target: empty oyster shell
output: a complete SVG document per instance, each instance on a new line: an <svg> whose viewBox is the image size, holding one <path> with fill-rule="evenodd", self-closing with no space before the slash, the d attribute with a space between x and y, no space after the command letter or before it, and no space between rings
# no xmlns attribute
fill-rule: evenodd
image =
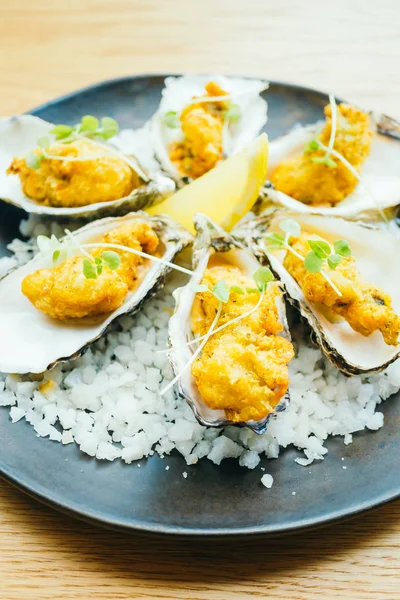
<svg viewBox="0 0 400 600"><path fill-rule="evenodd" d="M195 344L188 346L188 341L193 340L193 334L191 328L191 312L196 293L193 289L193 283L198 283L202 278L212 256L218 255L218 262L238 265L243 272L251 276L261 265L254 256L239 243L213 223L205 215L197 215L195 219L195 225L197 233L194 244L193 255L194 274L191 281L186 285L176 290L174 296L176 303L175 311L169 322L169 358L175 375L183 373L176 385L178 393L191 407L197 419L202 425L214 427L222 427L232 424L248 427L256 433L261 434L265 432L271 418L278 413L284 411L288 406L290 399L288 391L281 399L273 411L261 420L235 423L228 419L224 410L215 410L208 407L202 398L190 369L186 367L196 349ZM282 336L290 341L290 335L286 317L285 303L282 296L278 296L277 301L280 321L283 326Z"/></svg>
<svg viewBox="0 0 400 600"><path fill-rule="evenodd" d="M193 101L193 97L200 97L205 95L205 85L212 80L228 93L227 99L238 107L238 122L226 123L223 129L223 149L224 157L237 153L256 137L267 122L267 103L259 94L268 87L268 83L261 80L231 77L199 75L186 75L181 77L167 77L159 108L151 119L149 128L154 152L164 171L181 185L189 178L182 175L171 161L169 154L169 145L173 142L183 141L184 136L180 122L176 127L169 127L165 121L165 115L171 112L175 113L179 116L180 112Z"/></svg>
<svg viewBox="0 0 400 600"><path fill-rule="evenodd" d="M159 172L150 174L140 165L135 157L121 154L112 143L102 143L110 150L115 150L142 179L145 183L132 191L129 196L111 201L96 203L78 207L59 207L47 206L28 197L23 192L20 179L18 175L6 173L14 157L24 157L37 146L37 142L40 137L47 136L54 125L30 114L0 119L0 199L33 214L46 215L56 218L97 218L110 215L121 215L134 210L139 210L160 201L174 191L175 185L173 181Z"/></svg>
<svg viewBox="0 0 400 600"><path fill-rule="evenodd" d="M351 220L363 219L368 220L375 219L382 220L384 211L400 204L400 176L399 172L400 156L400 124L387 116L376 113L370 113L370 119L373 131L373 136L370 153L360 171L360 181L353 192L335 206L331 207L312 205L308 205L293 198L271 186L266 186L264 192L267 200L275 204L296 212L340 217ZM268 177L282 161L303 152L307 143L311 141L318 131L323 123L319 122L311 125L295 127L291 132L269 143ZM325 200L321 196L321 203Z"/></svg>
<svg viewBox="0 0 400 600"><path fill-rule="evenodd" d="M25 265L12 271L0 281L0 329L2 342L0 346L0 372L23 373L39 373L51 368L59 363L76 358L83 354L90 344L103 335L114 320L123 315L133 314L139 310L145 300L156 292L162 286L165 275L170 271L170 267L162 263L145 260L135 288L129 292L124 302L117 310L106 316L65 321L60 321L50 318L35 308L21 292L21 283L25 276L38 269L49 266L43 256L39 254ZM161 258L170 262L192 239L189 233L178 224L167 217L150 217L144 213L138 212L115 218L107 218L92 222L76 231L73 235L79 244L96 241L103 234L119 225L136 220L148 223L158 235L162 252Z"/></svg>
<svg viewBox="0 0 400 600"><path fill-rule="evenodd" d="M242 225L234 234L256 253L267 256L271 269L284 284L290 301L296 306L315 332L317 342L325 354L338 369L347 375L363 374L381 371L400 356L400 344L392 346L386 344L379 330L366 337L353 330L343 318L332 321L321 307L308 301L296 281L283 265L285 251L271 252L266 248L264 237L267 232L279 231L279 224L282 219L292 218L296 220L304 231L310 234L316 234L331 244L337 239L345 239L349 244L359 272L364 281L376 286L391 297L394 311L400 315L400 291L394 257L400 254L400 238L386 231L363 224L332 217L291 213L284 211L274 211L271 215L259 217Z"/></svg>

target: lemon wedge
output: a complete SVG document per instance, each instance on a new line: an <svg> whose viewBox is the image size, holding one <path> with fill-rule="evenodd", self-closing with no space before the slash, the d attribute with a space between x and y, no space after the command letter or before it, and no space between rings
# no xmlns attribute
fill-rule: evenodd
<svg viewBox="0 0 400 600"><path fill-rule="evenodd" d="M266 180L268 163L268 137L264 132L241 151L227 159L218 166L180 190L162 202L147 209L149 215L166 214L191 231L194 232L193 221L194 215L199 212L206 214L215 222L228 231L251 209L258 198L262 187Z"/></svg>

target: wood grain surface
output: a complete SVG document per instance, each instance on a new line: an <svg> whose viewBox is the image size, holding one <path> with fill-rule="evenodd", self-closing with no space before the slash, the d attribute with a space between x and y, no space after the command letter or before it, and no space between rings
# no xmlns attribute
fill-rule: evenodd
<svg viewBox="0 0 400 600"><path fill-rule="evenodd" d="M143 72L209 71L254 75L300 83L325 90L400 118L400 0L212 0L29 0L0 0L0 115L21 112L57 96L102 79ZM208 542L132 536L97 529L45 508L5 483L0 483L0 599L5 600L59 600L180 599L184 600L262 598L318 600L340 598L397 600L400 596L400 503L394 503L345 523L321 530L273 540L257 539Z"/></svg>

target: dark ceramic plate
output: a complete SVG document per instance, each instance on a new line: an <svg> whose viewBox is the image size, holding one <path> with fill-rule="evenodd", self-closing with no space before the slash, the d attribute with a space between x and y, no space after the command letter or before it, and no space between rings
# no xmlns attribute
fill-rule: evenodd
<svg viewBox="0 0 400 600"><path fill-rule="evenodd" d="M141 461L141 466L102 462L87 457L73 445L64 447L60 444L36 437L33 428L24 421L11 425L8 409L0 409L0 474L23 490L46 503L85 519L116 528L178 534L216 535L284 532L322 524L360 512L394 498L400 494L400 476L397 463L400 447L400 405L398 397L393 397L381 407L385 415L385 426L377 432L364 432L354 436L353 445L345 446L342 438L327 441L329 453L323 462L304 468L293 462L298 453L295 449L285 450L277 460L264 460L261 464L274 478L273 488L268 490L259 483L263 473L259 467L252 472L239 467L236 461L226 460L218 467L205 460L188 468L180 456L174 455L162 460L156 456ZM35 109L32 113L53 122L74 123L84 114L108 115L116 118L122 127L139 127L158 107L164 76L140 76L110 81L87 88ZM273 82L265 95L269 105L268 135L273 138L283 133L297 122L309 123L322 116L322 109L327 100L326 95L309 89ZM0 253L5 251L5 245L17 234L19 220L24 216L19 210L0 204ZM187 480L181 475L185 470L188 474Z"/></svg>

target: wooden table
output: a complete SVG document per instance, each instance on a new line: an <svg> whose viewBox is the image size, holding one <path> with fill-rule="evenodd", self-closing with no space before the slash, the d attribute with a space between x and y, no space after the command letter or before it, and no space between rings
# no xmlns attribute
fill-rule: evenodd
<svg viewBox="0 0 400 600"><path fill-rule="evenodd" d="M323 89L400 118L400 19L399 0L334 0L325 3L320 0L113 0L0 0L0 114L9 114L25 110L61 94L102 79L141 72L215 71L254 75L295 82ZM5 600L128 599L139 598L200 600L206 599L283 598L311 600L333 598L375 599L398 599L400 595L400 503L395 503L328 529L275 540L208 542L130 536L100 530L63 516L36 503L3 482L0 486L0 598Z"/></svg>

